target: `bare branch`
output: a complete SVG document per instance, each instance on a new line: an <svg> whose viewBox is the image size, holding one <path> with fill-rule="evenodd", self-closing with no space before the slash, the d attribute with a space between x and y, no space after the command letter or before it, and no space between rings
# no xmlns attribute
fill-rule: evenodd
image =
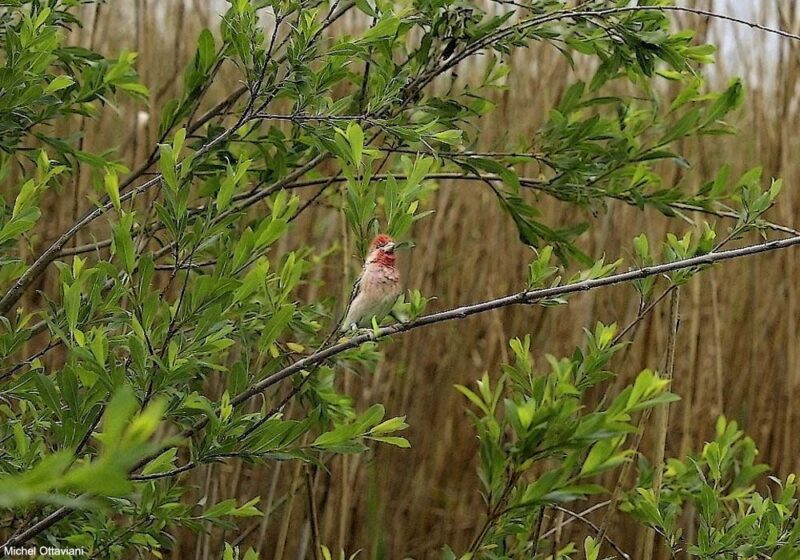
<svg viewBox="0 0 800 560"><path fill-rule="evenodd" d="M315 364L368 342L438 323L465 318L469 316L510 306L535 303L539 301L637 280L676 271L706 266L717 262L745 257L787 248L800 244L800 236L793 237L695 257L648 267L640 268L604 277L544 289L528 290L479 303L460 307L424 316L409 322L384 327L376 331L358 335L348 340L324 349L301 360L266 378L230 401L234 406L238 405L267 388Z"/></svg>
<svg viewBox="0 0 800 560"><path fill-rule="evenodd" d="M599 531L599 527L583 515L563 507L556 504L551 504L551 507L557 511L563 512L573 518L578 520L596 531ZM619 555L624 559L628 560L632 557L622 550L623 549L605 534L603 538L614 550Z"/></svg>

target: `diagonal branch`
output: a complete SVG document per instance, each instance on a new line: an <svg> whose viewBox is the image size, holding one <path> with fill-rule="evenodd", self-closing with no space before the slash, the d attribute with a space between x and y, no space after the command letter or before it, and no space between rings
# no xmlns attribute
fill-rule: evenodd
<svg viewBox="0 0 800 560"><path fill-rule="evenodd" d="M225 214L225 218L252 205L282 189L291 190L312 187L326 187L334 183L346 182L346 178L340 175L304 180L296 180L304 173L294 173L286 178L265 188L255 188L245 193L238 194L233 197L234 202L246 201L244 205L232 208ZM686 202L669 202L664 204L675 210L703 214L720 218L736 220L740 219L739 213L726 209L718 209ZM504 178L494 173L479 174L460 172L435 172L425 175L424 180L456 180L490 182L502 182ZM548 182L530 177L519 177L520 184L525 188L537 190L561 200L556 189ZM62 251L58 257L94 252L111 245L113 241L110 238ZM597 190L597 196L619 201L631 206L637 206L641 203L625 193L614 193ZM765 229L793 235L800 235L800 230L781 224L760 220L759 224ZM376 181L384 180L390 176L399 180L408 179L406 174L376 174L371 177ZM318 156L300 169L306 171L324 161L324 156ZM193 216L205 211L206 206L198 206L189 211ZM161 249L155 256L160 257L169 252L170 249ZM534 157L534 154L520 154L516 157ZM172 266L165 268L172 271ZM155 225L156 230L162 226Z"/></svg>
<svg viewBox="0 0 800 560"><path fill-rule="evenodd" d="M528 290L479 303L460 307L427 315L406 323L396 324L381 328L376 331L358 335L344 342L331 346L300 360L268 377L232 399L231 403L235 406L240 404L269 387L315 364L379 338L391 336L433 324L465 318L474 315L510 306L535 303L543 300L629 282L680 270L702 267L721 261L730 260L791 247L800 244L800 235L788 238L744 247L632 270L604 277L547 288L534 290Z"/></svg>
<svg viewBox="0 0 800 560"><path fill-rule="evenodd" d="M721 20L745 26L792 40L800 41L799 35L744 19L708 10L678 6L654 6L636 5L594 10L577 10L573 9L559 10L535 17L529 18L491 33L470 44L462 50L450 56L428 72L412 82L407 89L411 91L419 91L434 80L438 76L452 68L465 59L479 52L499 40L534 27L563 20L572 19L605 18L609 16L646 11L687 13Z"/></svg>
<svg viewBox="0 0 800 560"><path fill-rule="evenodd" d="M453 180L502 182L505 180L500 176L492 173L478 174L462 172L435 172L425 175L424 180ZM685 202L670 202L665 205L671 208L677 210L736 220L740 219L740 214L730 210L716 209ZM558 193L548 182L529 177L519 177L518 179L522 187L540 191L548 195L557 197ZM345 182L345 177L334 177L323 178L300 181L289 184L284 188L293 189L322 185L326 183ZM639 202L632 197L623 193L613 193L605 191L597 191L598 197L605 197L620 201L632 206L638 206ZM769 230L777 231L791 235L800 236L800 230L785 225L763 221L759 224ZM406 174L378 174L371 177L376 181L386 179L390 175L394 178L400 180L408 179ZM86 252L94 250L95 245L86 247ZM531 157L530 153L525 157Z"/></svg>

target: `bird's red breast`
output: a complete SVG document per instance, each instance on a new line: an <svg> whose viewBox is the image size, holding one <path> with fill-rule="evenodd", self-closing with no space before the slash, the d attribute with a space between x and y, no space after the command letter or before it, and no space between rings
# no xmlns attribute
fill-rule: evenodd
<svg viewBox="0 0 800 560"><path fill-rule="evenodd" d="M375 253L372 262L382 266L390 268L394 268L396 261L396 256L393 252L389 253L379 249L375 251Z"/></svg>

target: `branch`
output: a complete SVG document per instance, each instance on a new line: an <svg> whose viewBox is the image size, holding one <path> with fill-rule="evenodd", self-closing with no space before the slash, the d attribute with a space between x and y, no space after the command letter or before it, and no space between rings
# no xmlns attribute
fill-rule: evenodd
<svg viewBox="0 0 800 560"><path fill-rule="evenodd" d="M583 515L583 514L575 512L561 506L554 504L550 504L550 507L556 510L564 513L575 519L580 521L596 531L599 531L599 527ZM615 551L619 555L626 560L630 560L630 555L625 552L611 539L605 534L603 538Z"/></svg>
<svg viewBox="0 0 800 560"><path fill-rule="evenodd" d="M367 114L356 114L346 115L297 113L289 114L263 113L258 113L253 116L253 119L266 121L271 120L289 121L295 123L322 122L350 122L355 121L364 122L372 126L379 127L383 127L387 125L386 119L377 119Z"/></svg>
<svg viewBox="0 0 800 560"><path fill-rule="evenodd" d="M484 152L478 151L457 151L435 150L436 151L424 152L439 157L443 157L451 159L456 158L472 158L476 157L485 158L521 158L530 159L546 165L552 168L556 167L554 163L544 154L539 153L523 152L489 151ZM406 148L382 148L379 150L394 153L399 153L413 155L418 155L422 152L416 149Z"/></svg>
<svg viewBox="0 0 800 560"><path fill-rule="evenodd" d="M344 183L347 179L340 175L307 180L296 180L300 174L294 173L285 179L263 188L255 188L245 193L241 193L233 197L234 202L247 201L242 206L230 210L225 217L239 210L243 210L281 189L291 190L310 187L322 186L326 187L334 183ZM736 220L740 219L739 213L729 210L708 208L704 206L682 202L673 202L664 204L674 210L703 214L719 218ZM439 172L426 175L422 180L453 180L502 182L503 178L495 174L473 174L462 172ZM526 188L539 191L562 200L548 182L528 177L519 177L520 184ZM111 238L61 251L57 257L93 252L111 245ZM800 237L800 230L788 226L763 220L759 225L766 229ZM471 152L457 153L452 154L470 157L495 154L511 157L526 157L539 160L540 155L527 153L507 153L503 152L491 153ZM597 191L601 196L622 202L628 205L638 207L640 203L624 193L610 193L606 191ZM403 174L377 174L371 177L376 181L384 180L390 176L403 181L408 176ZM318 156L301 169L306 170L323 162L322 156ZM194 216L206 210L206 206L198 206L189 211ZM169 252L172 246L159 251L154 255L158 258ZM403 153L419 153L418 151L396 149L392 151ZM172 270L172 266L162 266L156 269ZM151 229L155 231L161 228L156 225ZM210 261L206 265L214 264Z"/></svg>
<svg viewBox="0 0 800 560"><path fill-rule="evenodd" d="M462 172L438 172L425 175L424 180L454 180L503 182L503 178L495 174L473 174ZM738 213L728 210L718 210L694 204L679 202L666 203L667 206L676 210L698 213L721 218L737 220L741 218ZM549 183L529 177L519 177L518 180L523 187L540 191L546 194L557 197L557 193L550 187ZM321 185L326 183L343 182L347 180L343 177L329 177L295 182L286 186L287 190ZM784 225L764 221L759 224L767 229L784 233L795 236L800 236L800 230ZM629 205L638 207L639 203L631 197L621 193L610 193L606 191L599 191L602 196L623 202ZM384 180L391 175L394 179L404 180L408 176L403 174L378 174L371 177L376 181ZM525 157L535 157L534 154L526 154ZM522 158L524 154L515 154Z"/></svg>
<svg viewBox="0 0 800 560"><path fill-rule="evenodd" d="M709 265L714 263L788 248L800 244L800 236L793 237L695 257L654 266L635 269L601 278L587 280L555 287L525 291L476 304L468 305L424 316L407 323L396 324L381 328L376 331L358 335L347 341L331 346L300 360L263 380L233 399L231 403L235 406L240 404L269 387L315 364L368 342L438 323L465 318L469 316L509 306L534 303L543 300L637 280L679 270L688 269Z"/></svg>
<svg viewBox="0 0 800 560"><path fill-rule="evenodd" d="M313 547L314 549L312 557L315 560L320 560L320 552L321 548L320 544L319 525L318 514L316 506L316 502L314 494L315 478L312 474L312 469L307 464L305 467L308 507L308 514L311 530ZM313 473L316 473L316 469L314 469Z"/></svg>
<svg viewBox="0 0 800 560"><path fill-rule="evenodd" d="M440 64L439 68L434 68L409 84L408 90L412 92L420 90L440 75L470 56L479 52L494 42L529 28L566 19L603 18L609 16L626 13L650 11L688 13L726 21L746 26L796 41L800 41L800 36L783 30L770 27L743 19L702 9L674 6L647 6L637 5L597 10L561 10L524 20L518 23L498 30L480 39L463 50L452 55ZM413 94L408 97L413 99Z"/></svg>
<svg viewBox="0 0 800 560"><path fill-rule="evenodd" d="M591 513L597 510L601 509L610 505L611 501L607 500L596 504L587 508L580 513L581 517L586 517ZM542 535L541 534L541 539L545 539L557 532L558 527L550 529ZM580 517L573 516L562 524L562 527L569 524Z"/></svg>
<svg viewBox="0 0 800 560"><path fill-rule="evenodd" d="M653 461L654 468L652 484L656 502L658 502L663 481L664 468L667 440L667 435L669 428L669 402L666 405L655 409L655 435L656 439L655 454ZM680 321L680 288L672 290L671 301L670 327L664 371L665 379L671 383L674 377L674 367L676 342ZM648 528L645 533L644 557L651 557L656 543L656 532L654 528Z"/></svg>
<svg viewBox="0 0 800 560"><path fill-rule="evenodd" d="M707 10L694 8L675 6L632 6L634 7L607 9L609 10L601 10L596 13L597 16L616 13L638 11L657 11L685 13L702 16L746 26L764 32L797 41L800 41L800 35L795 34L781 29L768 26L748 20Z"/></svg>

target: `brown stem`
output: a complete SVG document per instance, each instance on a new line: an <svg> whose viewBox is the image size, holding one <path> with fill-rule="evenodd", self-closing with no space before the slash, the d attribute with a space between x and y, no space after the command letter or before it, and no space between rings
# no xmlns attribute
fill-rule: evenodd
<svg viewBox="0 0 800 560"><path fill-rule="evenodd" d="M666 453L667 434L669 427L669 403L655 409L655 454L653 458L654 471L653 478L653 488L656 503L658 502L664 471L664 461ZM680 290L676 289L672 291L671 301L670 328L664 371L665 378L670 381L673 379L676 341L680 320L679 310L680 302ZM652 558L654 550L656 533L654 529L650 529L644 547L644 558Z"/></svg>
<svg viewBox="0 0 800 560"><path fill-rule="evenodd" d="M320 543L319 523L315 497L314 494L314 476L316 469L312 475L312 468L308 465L306 465L305 473L306 477L307 494L308 502L308 513L312 539L313 553L314 560L320 560L321 542Z"/></svg>

